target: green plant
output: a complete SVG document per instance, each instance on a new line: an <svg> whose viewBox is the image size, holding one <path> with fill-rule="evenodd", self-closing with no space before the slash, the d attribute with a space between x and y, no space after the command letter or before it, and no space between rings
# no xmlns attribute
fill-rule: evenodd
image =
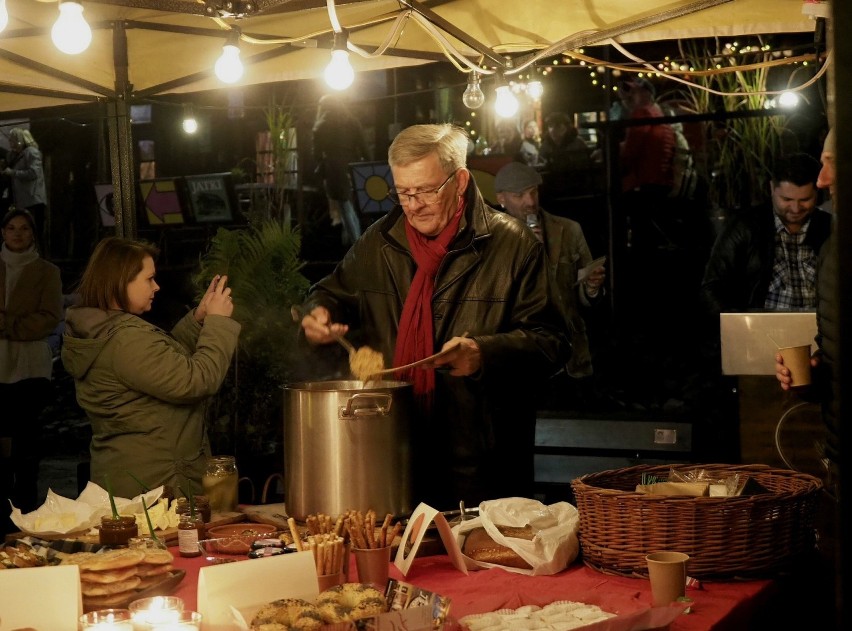
<svg viewBox="0 0 852 631"><path fill-rule="evenodd" d="M220 227L200 261L200 268L192 280L200 299L214 274L227 274L235 305L233 317L242 325L234 367L213 402L210 417L210 433L214 451L248 456L269 455L280 451L281 419L281 385L291 379L294 367L298 329L290 316L290 306L303 302L310 282L301 274L302 262L299 257L301 239L299 233L280 221L266 220L245 229L229 230Z"/></svg>
<svg viewBox="0 0 852 631"><path fill-rule="evenodd" d="M702 176L709 186L709 200L712 205L724 208L747 207L765 201L769 189L768 184L773 159L780 151L784 120L782 116L756 116L729 119L705 125L705 153L696 163L703 171ZM676 101L680 110L692 113L760 111L766 107L768 97L763 93L767 88L768 68L758 64L771 59L771 53L759 37L757 45L737 49L730 46L721 46L718 40L684 40L679 43L682 59L692 67L703 68L714 64L721 69L756 64L754 69L691 76L689 80L701 87L687 87L678 91ZM724 97L709 90L725 93Z"/></svg>

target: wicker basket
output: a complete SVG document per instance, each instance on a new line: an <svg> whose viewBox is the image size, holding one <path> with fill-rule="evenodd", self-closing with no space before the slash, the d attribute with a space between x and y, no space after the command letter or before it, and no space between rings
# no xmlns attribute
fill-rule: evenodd
<svg viewBox="0 0 852 631"><path fill-rule="evenodd" d="M580 518L579 534L583 560L587 565L605 572L631 576L647 576L645 555L653 551L673 550L690 554L689 575L702 579L769 576L793 566L815 549L814 521L821 481L811 475L759 465L693 465L638 466L589 474L574 480L572 486ZM771 493L733 497L672 497L641 494L634 491L644 472L666 480L672 468L683 471L702 468L716 478L724 478L735 473L748 476L767 488Z"/></svg>

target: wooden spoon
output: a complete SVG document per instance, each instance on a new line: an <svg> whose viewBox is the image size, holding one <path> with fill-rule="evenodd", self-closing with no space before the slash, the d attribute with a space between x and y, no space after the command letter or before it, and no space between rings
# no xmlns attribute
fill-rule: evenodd
<svg viewBox="0 0 852 631"><path fill-rule="evenodd" d="M437 359L445 356L456 350L462 343L458 342L450 347L432 355L408 364L402 366L384 369L372 374L363 381L373 380L377 377L389 374L398 371L405 370L432 363ZM467 337L468 333L466 330L460 337Z"/></svg>

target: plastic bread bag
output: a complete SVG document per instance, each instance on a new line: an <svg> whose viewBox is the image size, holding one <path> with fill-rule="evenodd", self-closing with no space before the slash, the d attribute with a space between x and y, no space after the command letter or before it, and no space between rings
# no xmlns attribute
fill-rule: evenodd
<svg viewBox="0 0 852 631"><path fill-rule="evenodd" d="M508 571L530 575L553 575L563 570L578 557L579 550L578 529L580 523L577 508L565 501L547 505L533 499L513 497L482 502L479 507L479 517L457 523L452 530L457 543L462 549L466 565L469 570L500 567ZM464 543L470 533L481 527L498 546L507 548L528 565L529 569L473 559L465 552ZM504 535L510 529L523 530L529 533L523 538Z"/></svg>
<svg viewBox="0 0 852 631"><path fill-rule="evenodd" d="M706 469L695 469L687 471L677 471L673 469L670 472L669 481L674 482L703 482L710 485L710 495L717 496L732 496L739 495L745 482L738 473L734 473L724 478L713 477Z"/></svg>

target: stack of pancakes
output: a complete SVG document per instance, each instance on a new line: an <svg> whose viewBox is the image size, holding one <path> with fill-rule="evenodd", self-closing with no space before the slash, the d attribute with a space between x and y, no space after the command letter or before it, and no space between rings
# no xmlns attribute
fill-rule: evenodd
<svg viewBox="0 0 852 631"><path fill-rule="evenodd" d="M158 549L117 549L101 553L82 552L69 555L62 560L62 564L75 564L79 566L81 580L83 605L87 607L108 607L127 602L132 599L135 594L164 580L172 569L173 556L168 550Z"/></svg>

